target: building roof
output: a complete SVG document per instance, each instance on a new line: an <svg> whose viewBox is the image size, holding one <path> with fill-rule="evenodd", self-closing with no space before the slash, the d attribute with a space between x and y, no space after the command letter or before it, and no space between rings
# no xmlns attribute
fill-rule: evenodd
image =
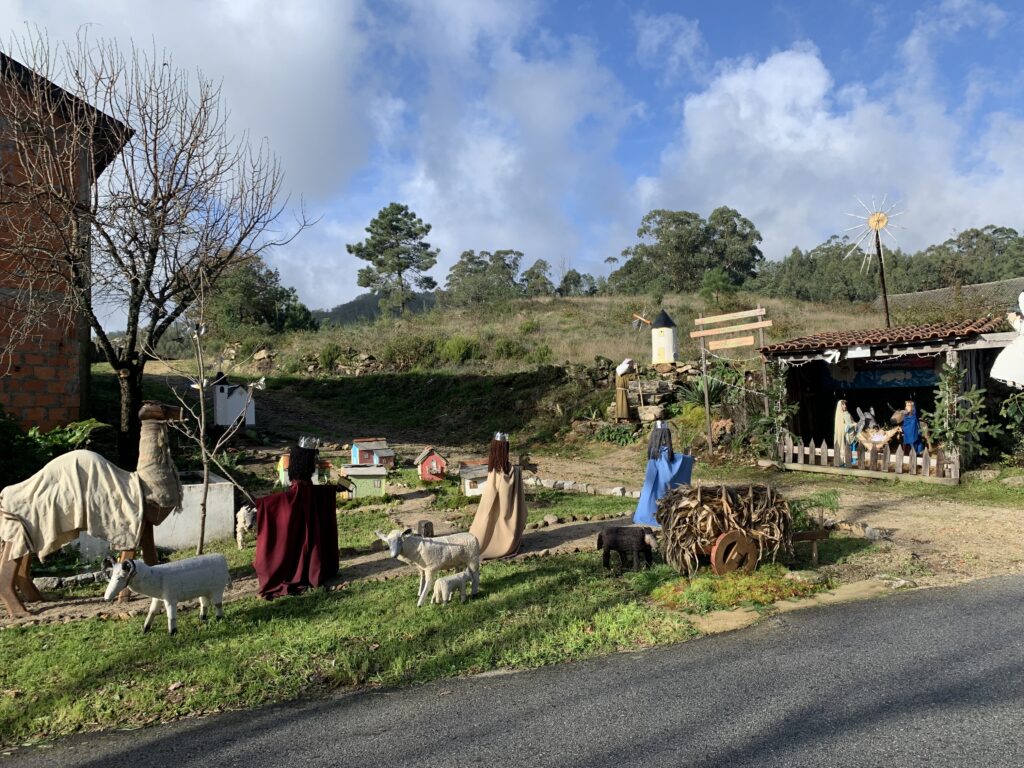
<svg viewBox="0 0 1024 768"><path fill-rule="evenodd" d="M386 442L386 437L362 437L360 438L356 438L352 440L352 444L358 444L372 442Z"/></svg>
<svg viewBox="0 0 1024 768"><path fill-rule="evenodd" d="M366 476L385 476L389 473L386 467L379 465L343 465L342 470L344 474L351 477Z"/></svg>
<svg viewBox="0 0 1024 768"><path fill-rule="evenodd" d="M97 178L131 138L134 132L131 128L67 91L0 51L0 76L11 79L17 83L22 90L30 93L34 85L41 85L50 104L59 108L70 121L81 115L86 115L93 126L92 140L94 149L93 157L94 173Z"/></svg>
<svg viewBox="0 0 1024 768"><path fill-rule="evenodd" d="M387 440L379 439L367 440L353 441L353 445L357 447L358 450L369 450L377 452L387 450L388 448Z"/></svg>
<svg viewBox="0 0 1024 768"><path fill-rule="evenodd" d="M469 478L476 478L486 476L488 472L488 458L465 460L459 463L458 472L459 477L464 479Z"/></svg>
<svg viewBox="0 0 1024 768"><path fill-rule="evenodd" d="M395 451L386 447L385 449L374 449L374 453L380 458L395 457Z"/></svg>
<svg viewBox="0 0 1024 768"><path fill-rule="evenodd" d="M417 466L424 462L431 453L435 454L441 459L446 461L442 455L432 446L428 446L415 458L414 465Z"/></svg>
<svg viewBox="0 0 1024 768"><path fill-rule="evenodd" d="M760 349L762 354L769 357L798 352L813 352L854 347L922 344L928 342L948 342L995 331L1003 324L1003 318L982 318L974 321L909 325L892 328L849 331L832 331L768 345Z"/></svg>
<svg viewBox="0 0 1024 768"><path fill-rule="evenodd" d="M651 329L660 328L673 328L677 326L666 311L663 308L651 324Z"/></svg>

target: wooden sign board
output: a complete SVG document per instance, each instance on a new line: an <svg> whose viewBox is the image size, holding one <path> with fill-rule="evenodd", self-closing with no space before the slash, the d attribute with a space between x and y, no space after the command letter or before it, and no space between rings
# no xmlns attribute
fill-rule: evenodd
<svg viewBox="0 0 1024 768"><path fill-rule="evenodd" d="M745 324L706 329L690 332L690 338L702 338L700 337L723 335L736 332L747 331L772 327L773 323L771 320L765 320Z"/></svg>
<svg viewBox="0 0 1024 768"><path fill-rule="evenodd" d="M701 317L694 320L694 325L704 325L746 318L761 317L765 315L768 310L760 307L756 309L714 316Z"/></svg>
<svg viewBox="0 0 1024 768"><path fill-rule="evenodd" d="M726 339L709 341L708 346L708 350L714 350L743 347L748 346L754 346L755 342L753 335Z"/></svg>

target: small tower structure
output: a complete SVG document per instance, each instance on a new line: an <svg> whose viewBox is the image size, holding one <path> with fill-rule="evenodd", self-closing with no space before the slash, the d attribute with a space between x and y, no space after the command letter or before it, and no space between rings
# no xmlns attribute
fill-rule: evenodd
<svg viewBox="0 0 1024 768"><path fill-rule="evenodd" d="M652 365L667 364L675 363L678 357L676 335L676 324L663 308L651 324L652 336Z"/></svg>

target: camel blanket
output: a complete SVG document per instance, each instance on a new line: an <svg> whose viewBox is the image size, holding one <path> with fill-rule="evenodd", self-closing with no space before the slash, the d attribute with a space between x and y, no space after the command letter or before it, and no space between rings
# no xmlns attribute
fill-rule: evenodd
<svg viewBox="0 0 1024 768"><path fill-rule="evenodd" d="M55 458L29 479L0 490L0 540L14 542L9 557L14 560L28 553L36 553L41 560L76 538L81 531L109 542L115 550L134 549L138 543L143 519L143 495L138 476L121 469L98 454L84 450L76 450Z"/></svg>
<svg viewBox="0 0 1024 768"><path fill-rule="evenodd" d="M515 554L519 549L527 518L527 508L520 467L514 465L509 473L494 470L489 472L476 515L470 529L479 542L481 559L495 559Z"/></svg>

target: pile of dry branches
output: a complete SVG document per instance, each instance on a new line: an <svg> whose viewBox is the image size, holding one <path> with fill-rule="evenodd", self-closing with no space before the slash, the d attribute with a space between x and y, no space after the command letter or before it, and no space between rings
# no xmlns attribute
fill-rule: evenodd
<svg viewBox="0 0 1024 768"><path fill-rule="evenodd" d="M733 487L722 485L696 486L682 486L669 490L658 503L656 518L662 529L665 560L681 573L691 574L698 568L698 555L709 553L719 535L735 529L743 530L757 542L759 549L759 562L767 557L774 560L780 549L789 555L792 551L792 519L788 504L771 486L761 485Z"/></svg>

